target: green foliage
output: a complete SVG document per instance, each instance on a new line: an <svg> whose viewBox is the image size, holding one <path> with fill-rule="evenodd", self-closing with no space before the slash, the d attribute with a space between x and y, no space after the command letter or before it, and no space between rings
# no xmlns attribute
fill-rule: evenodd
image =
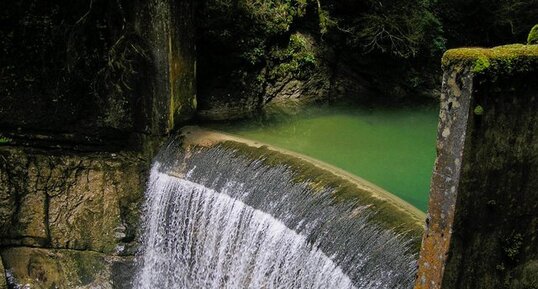
<svg viewBox="0 0 538 289"><path fill-rule="evenodd" d="M219 98L223 97L227 99L241 98L245 95L252 97L261 97L265 86L268 62L278 66L270 52L285 44L294 29L294 23L305 15L309 0L205 0L199 2L196 20L197 32L198 73L197 78L199 97L201 107L215 101L205 101L203 97L211 94L211 98Z"/></svg>
<svg viewBox="0 0 538 289"><path fill-rule="evenodd" d="M347 45L361 49L365 53L378 52L387 53L402 58L407 58L417 55L423 50L444 50L444 40L442 36L441 24L433 13L430 1L418 0L405 1L387 0L364 0L353 4L337 3L332 5L338 29L346 34Z"/></svg>
<svg viewBox="0 0 538 289"><path fill-rule="evenodd" d="M247 14L251 17L257 21L255 22L265 24L268 33L278 33L289 30L291 24L296 16L302 16L305 12L306 0L269 0L271 1L263 0L244 0L239 2L239 3Z"/></svg>
<svg viewBox="0 0 538 289"><path fill-rule="evenodd" d="M200 19L198 23L202 44L216 44L220 47L232 52L230 61L239 61L246 65L256 65L262 63L268 46L274 39L287 33L295 18L304 16L307 0L205 0L201 6L200 13Z"/></svg>
<svg viewBox="0 0 538 289"><path fill-rule="evenodd" d="M244 93L263 93L264 82L284 77L306 77L320 65L320 55L333 50L337 56L327 55L324 60L331 61L341 57L346 59L346 65L368 73L374 85L390 94L397 92L400 96L408 93L410 89L422 90L436 81L438 57L445 48L441 24L435 14L430 0L412 0L403 2L395 0L368 0L348 1L326 0L204 0L199 6L197 19L198 77L199 95L240 95ZM253 87L261 88L258 92L253 92Z"/></svg>
<svg viewBox="0 0 538 289"><path fill-rule="evenodd" d="M329 14L329 11L326 10L320 7L318 7L318 15L320 32L322 35L327 34L330 30L337 26L337 24L336 20L332 18Z"/></svg>
<svg viewBox="0 0 538 289"><path fill-rule="evenodd" d="M13 139L6 137L5 137L1 135L0 136L0 145L4 144L8 144L13 141L11 140Z"/></svg>
<svg viewBox="0 0 538 289"><path fill-rule="evenodd" d="M275 49L271 52L271 58L276 65L270 70L270 78L274 79L285 76L289 74L300 77L300 74L308 71L317 65L317 61L311 41L304 35L300 33L295 33L290 36L289 44L285 48Z"/></svg>
<svg viewBox="0 0 538 289"><path fill-rule="evenodd" d="M533 27L528 35L527 40L527 44L531 45L538 44L538 24Z"/></svg>

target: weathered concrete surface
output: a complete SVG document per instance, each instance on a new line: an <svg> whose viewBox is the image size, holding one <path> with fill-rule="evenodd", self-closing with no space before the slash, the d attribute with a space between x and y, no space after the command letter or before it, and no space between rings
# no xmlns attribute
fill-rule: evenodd
<svg viewBox="0 0 538 289"><path fill-rule="evenodd" d="M415 288L469 289L474 288L538 288L538 188L538 47L517 45L490 49L461 49L447 52L443 60L444 74L437 148L438 154L433 174L426 231L423 240L419 263L419 269Z"/></svg>

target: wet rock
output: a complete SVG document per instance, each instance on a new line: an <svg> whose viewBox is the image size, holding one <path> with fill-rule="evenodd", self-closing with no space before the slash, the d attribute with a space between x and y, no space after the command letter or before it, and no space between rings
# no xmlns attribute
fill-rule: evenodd
<svg viewBox="0 0 538 289"><path fill-rule="evenodd" d="M57 288L74 288L81 289L98 288L102 289L123 288L129 284L127 276L122 279L115 276L118 267L124 268L122 275L132 275L132 271L125 270L132 267L132 257L111 257L104 254L89 251L61 250L20 247L2 249L0 252L5 263L5 269L7 273L9 286L19 288L15 286L27 286L30 288L42 289Z"/></svg>

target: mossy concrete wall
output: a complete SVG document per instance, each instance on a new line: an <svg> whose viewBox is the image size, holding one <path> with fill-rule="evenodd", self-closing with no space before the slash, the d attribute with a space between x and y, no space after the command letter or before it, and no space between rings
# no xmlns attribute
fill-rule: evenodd
<svg viewBox="0 0 538 289"><path fill-rule="evenodd" d="M107 1L103 0L61 1L8 1L0 10L0 202L0 289L6 282L12 289L23 283L34 288L130 288L129 279L132 274L132 261L136 247L138 219L147 173L153 154L161 141L174 127L193 116L196 105L195 82L195 53L192 0Z"/></svg>
<svg viewBox="0 0 538 289"><path fill-rule="evenodd" d="M193 15L193 1L174 0L116 1L95 0L46 2L34 0L25 0L4 4L0 16L0 46L3 50L0 54L0 133L20 142L42 142L46 138L67 143L125 147L139 146L146 135L165 135L179 122L191 117L196 105L195 96L194 69L195 63Z"/></svg>
<svg viewBox="0 0 538 289"><path fill-rule="evenodd" d="M444 72L437 146L438 154L432 179L426 231L423 240L419 263L419 269L415 288L469 289L474 288L508 288L519 289L538 288L538 76L538 46L512 45L490 49L460 49L447 51L443 59Z"/></svg>

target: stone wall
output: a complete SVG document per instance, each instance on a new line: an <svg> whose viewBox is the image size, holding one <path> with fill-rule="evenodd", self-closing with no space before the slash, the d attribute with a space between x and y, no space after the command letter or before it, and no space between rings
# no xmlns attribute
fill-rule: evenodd
<svg viewBox="0 0 538 289"><path fill-rule="evenodd" d="M89 251L47 249L23 247L13 247L1 250L2 258L7 269L6 273L8 282L12 285L16 283L30 286L37 289L62 288L131 288L129 284L133 269L133 257L118 257Z"/></svg>
<svg viewBox="0 0 538 289"><path fill-rule="evenodd" d="M500 288L523 289L538 288L538 81L538 45L509 45L490 49L467 48L448 51L443 58L444 73L437 147L438 155L433 174L426 231L423 240L416 288L470 289L475 288Z"/></svg>
<svg viewBox="0 0 538 289"><path fill-rule="evenodd" d="M144 188L148 159L143 159L141 153L131 152L106 153L102 152L67 152L59 150L12 147L0 147L0 252L10 284L29 284L35 288L93 288L99 284L100 288L119 288L121 284L127 286L129 276L125 270L124 280L113 283L111 272L116 266L130 268L136 245L138 219ZM88 287L82 285L94 284Z"/></svg>
<svg viewBox="0 0 538 289"><path fill-rule="evenodd" d="M69 152L58 150L13 147L0 147L0 252L10 284L30 284L34 288L107 288L122 288L129 285L129 271L136 248L138 220L149 160L136 152L117 152L113 153L99 152ZM110 277L118 275L110 273L117 267L123 267L124 279L115 281Z"/></svg>
<svg viewBox="0 0 538 289"><path fill-rule="evenodd" d="M60 249L87 250L117 254L132 254L132 246L137 226L138 207L143 194L147 161L141 161L137 153L100 153L80 154L5 147L0 149L0 180L2 184L0 191L0 223L1 245L14 246L50 247Z"/></svg>
<svg viewBox="0 0 538 289"><path fill-rule="evenodd" d="M163 138L176 126L192 116L196 107L193 2L188 0L112 1L97 0L67 1L47 1L25 0L12 2L0 9L0 63L0 198L0 288L26 283L33 288L130 288L134 254L137 248L137 229L147 172L153 155Z"/></svg>
<svg viewBox="0 0 538 289"><path fill-rule="evenodd" d="M123 148L141 144L144 136L165 134L171 130L176 122L189 118L194 112L196 104L195 97L194 69L195 61L192 1L170 1L162 0L140 1L113 1L95 0L46 2L34 0L23 0L4 7L0 13L0 45L3 51L0 55L1 68L0 89L0 133L13 139L18 143L41 143L49 138L55 143L102 146L109 150L112 145Z"/></svg>

